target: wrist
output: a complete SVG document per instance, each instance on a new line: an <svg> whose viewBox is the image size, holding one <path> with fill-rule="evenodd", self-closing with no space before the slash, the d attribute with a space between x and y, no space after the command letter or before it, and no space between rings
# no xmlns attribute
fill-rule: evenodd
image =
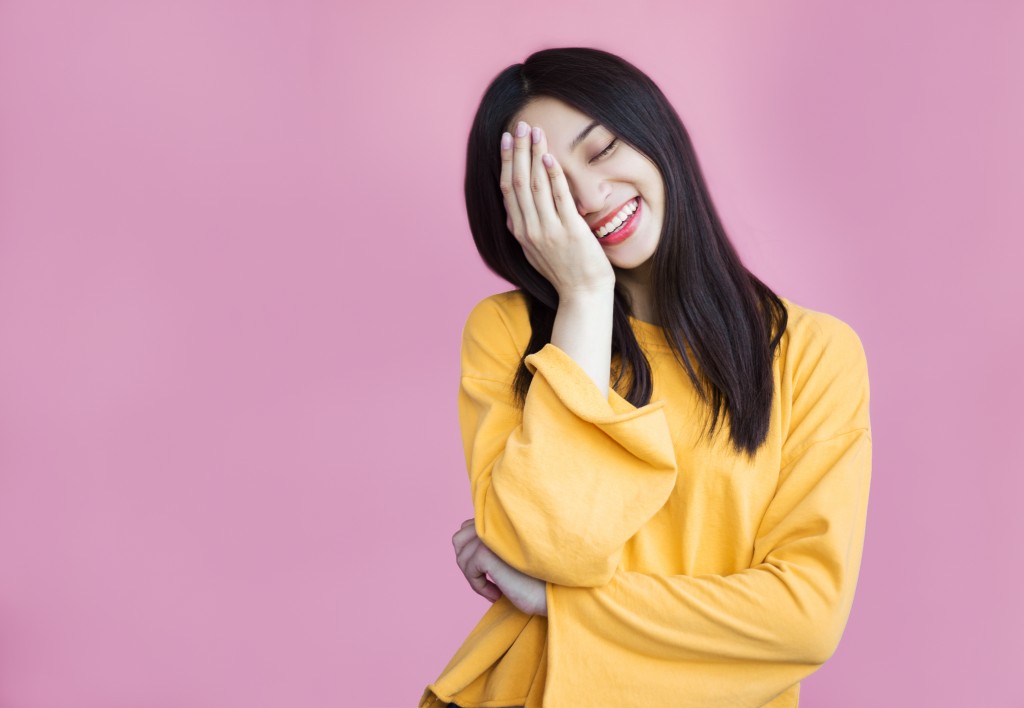
<svg viewBox="0 0 1024 708"><path fill-rule="evenodd" d="M558 306L591 306L614 303L614 281L610 284L604 284L600 285L574 288L558 292L559 300Z"/></svg>

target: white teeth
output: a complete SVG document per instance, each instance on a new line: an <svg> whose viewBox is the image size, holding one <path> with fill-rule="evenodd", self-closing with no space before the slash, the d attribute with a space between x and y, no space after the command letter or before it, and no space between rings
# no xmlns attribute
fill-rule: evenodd
<svg viewBox="0 0 1024 708"><path fill-rule="evenodd" d="M602 238L612 232L616 230L628 219L630 215L634 213L638 207L638 199L635 198L625 207L608 223L599 229L593 232L598 238Z"/></svg>

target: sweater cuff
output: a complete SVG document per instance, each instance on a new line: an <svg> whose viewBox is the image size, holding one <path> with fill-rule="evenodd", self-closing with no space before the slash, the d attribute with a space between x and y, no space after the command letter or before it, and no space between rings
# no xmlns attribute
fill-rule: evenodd
<svg viewBox="0 0 1024 708"><path fill-rule="evenodd" d="M658 467L674 470L676 466L674 446L664 409L666 402L659 400L637 408L621 396L610 386L608 398L603 398L597 385L575 360L554 344L547 343L541 350L526 357L524 363L536 379L541 378L563 405L577 417L598 427L638 457Z"/></svg>

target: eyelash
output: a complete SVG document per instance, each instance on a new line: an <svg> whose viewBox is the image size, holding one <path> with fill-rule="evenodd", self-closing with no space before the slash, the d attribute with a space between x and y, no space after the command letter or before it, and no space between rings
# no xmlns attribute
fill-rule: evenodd
<svg viewBox="0 0 1024 708"><path fill-rule="evenodd" d="M597 155L594 159L595 160L604 156L608 154L613 151L618 142L618 138L615 138L602 152Z"/></svg>

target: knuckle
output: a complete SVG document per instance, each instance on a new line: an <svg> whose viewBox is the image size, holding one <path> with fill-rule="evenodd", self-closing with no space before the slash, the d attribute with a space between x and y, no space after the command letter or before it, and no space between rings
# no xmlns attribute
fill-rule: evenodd
<svg viewBox="0 0 1024 708"><path fill-rule="evenodd" d="M499 183L500 190L503 195L507 197L511 195L514 191L511 181L506 181L504 180Z"/></svg>
<svg viewBox="0 0 1024 708"><path fill-rule="evenodd" d="M544 191L544 186L543 182L540 178L535 176L531 180L531 188L532 192L536 193L540 193Z"/></svg>
<svg viewBox="0 0 1024 708"><path fill-rule="evenodd" d="M515 175L512 179L513 187L515 191L520 192L526 188L527 184L527 180L521 175Z"/></svg>

